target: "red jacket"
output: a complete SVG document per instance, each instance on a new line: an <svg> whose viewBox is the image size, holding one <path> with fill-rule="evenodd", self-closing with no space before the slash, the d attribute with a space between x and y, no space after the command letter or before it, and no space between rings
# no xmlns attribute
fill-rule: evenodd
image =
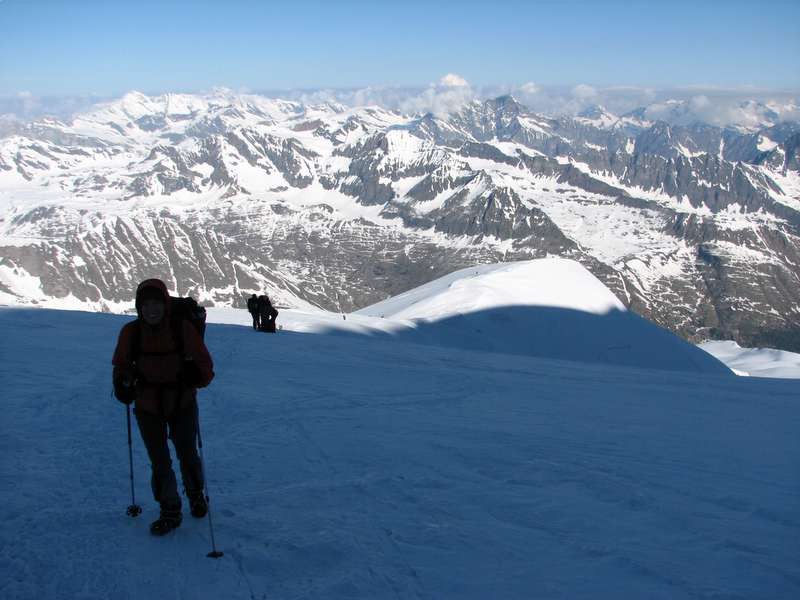
<svg viewBox="0 0 800 600"><path fill-rule="evenodd" d="M192 324L187 321L182 321L183 350L181 354L170 323L170 301L166 286L160 280L147 280L140 285L137 291L137 312L140 304L139 298L141 291L147 287L159 289L165 297L165 315L160 324L154 327L149 325L142 319L128 323L121 329L112 361L114 368L114 381L127 376L136 380L135 406L137 410L169 417L176 407L187 408L196 397L196 388L208 386L214 376L212 359L201 337ZM199 380L189 385L181 383L181 376L186 370L185 360L193 360ZM136 363L131 355L137 334L139 336Z"/></svg>

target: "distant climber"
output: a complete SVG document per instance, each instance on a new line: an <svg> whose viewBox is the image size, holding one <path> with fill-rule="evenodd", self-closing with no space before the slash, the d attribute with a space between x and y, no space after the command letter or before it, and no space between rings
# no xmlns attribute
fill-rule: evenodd
<svg viewBox="0 0 800 600"><path fill-rule="evenodd" d="M269 332L276 332L276 319L279 313L274 307L266 295L262 295L258 297L258 311L260 323L259 328L260 331Z"/></svg>
<svg viewBox="0 0 800 600"><path fill-rule="evenodd" d="M253 329L258 330L260 326L259 299L254 293L247 301L247 308L253 319Z"/></svg>

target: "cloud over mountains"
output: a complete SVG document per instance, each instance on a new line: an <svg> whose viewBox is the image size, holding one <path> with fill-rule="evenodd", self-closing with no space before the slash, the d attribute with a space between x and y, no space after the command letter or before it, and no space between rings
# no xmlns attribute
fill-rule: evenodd
<svg viewBox="0 0 800 600"><path fill-rule="evenodd" d="M292 90L238 90L297 101L306 104L334 103L352 107L374 105L408 114L432 113L441 116L451 113L472 100L484 100L507 94L513 95L534 111L551 116L576 115L589 108L600 106L618 116L641 108L645 118L683 124L699 121L718 126L753 126L762 120L764 111L772 111L777 120L800 120L800 91L788 91L747 88L730 89L715 87L656 88L636 86L595 86L584 83L568 86L543 85L530 81L520 84L492 85L475 85L459 74L451 72L425 86L369 86L358 88L327 88ZM0 116L24 120L48 116L66 119L98 102L113 99L94 95L70 96L37 96L25 90L14 94L0 95Z"/></svg>

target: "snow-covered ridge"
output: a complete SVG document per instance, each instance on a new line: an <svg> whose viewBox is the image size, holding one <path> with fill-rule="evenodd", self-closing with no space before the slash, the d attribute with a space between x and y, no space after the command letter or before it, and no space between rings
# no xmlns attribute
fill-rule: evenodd
<svg viewBox="0 0 800 600"><path fill-rule="evenodd" d="M391 298L350 314L331 313L312 308L282 310L281 329L305 333L326 333L333 332L374 336L387 335L400 341L505 354L518 354L545 358L653 369L729 374L729 370L709 355L628 311L612 292L577 262L556 258L508 263L480 265L457 271ZM249 325L249 316L242 309L208 308L209 322ZM124 303L115 307L121 312L132 312ZM281 306L284 298L277 296L273 299ZM60 308L75 308L65 301Z"/></svg>
<svg viewBox="0 0 800 600"><path fill-rule="evenodd" d="M557 258L512 263L480 265L457 271L394 297L357 311L356 314L386 318L439 320L456 315L509 306L537 306L577 310L600 315L616 310L625 311L625 307L613 293L577 262Z"/></svg>

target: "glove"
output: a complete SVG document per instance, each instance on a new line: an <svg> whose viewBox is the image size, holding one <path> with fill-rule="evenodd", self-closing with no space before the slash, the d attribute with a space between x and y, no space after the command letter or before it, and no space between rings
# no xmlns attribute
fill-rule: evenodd
<svg viewBox="0 0 800 600"><path fill-rule="evenodd" d="M114 376L114 393L117 400L124 404L129 405L135 400L136 380L132 373L124 372Z"/></svg>

